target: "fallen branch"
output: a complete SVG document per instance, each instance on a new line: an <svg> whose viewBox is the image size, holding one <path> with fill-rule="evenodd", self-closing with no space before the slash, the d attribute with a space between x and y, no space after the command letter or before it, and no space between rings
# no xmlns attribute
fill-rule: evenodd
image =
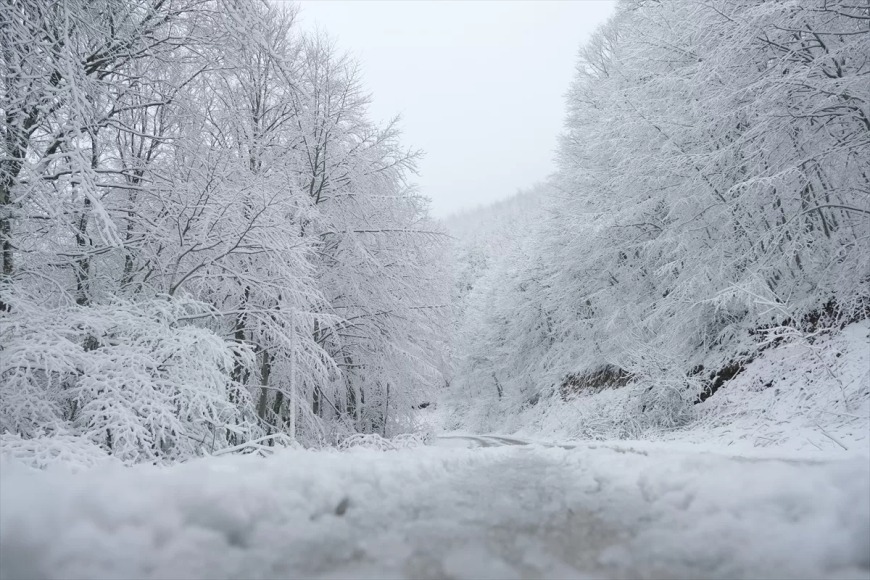
<svg viewBox="0 0 870 580"><path fill-rule="evenodd" d="M822 428L817 424L816 423L816 428L817 426L823 435L824 435L833 441L843 449L848 451L848 448L842 443L834 437L828 433Z"/></svg>
<svg viewBox="0 0 870 580"><path fill-rule="evenodd" d="M271 439L280 440L284 445L293 447L299 445L284 433L278 433L274 434L268 435L235 446L218 450L210 455L217 456L249 449L263 451L274 452L274 448L260 445L263 441Z"/></svg>

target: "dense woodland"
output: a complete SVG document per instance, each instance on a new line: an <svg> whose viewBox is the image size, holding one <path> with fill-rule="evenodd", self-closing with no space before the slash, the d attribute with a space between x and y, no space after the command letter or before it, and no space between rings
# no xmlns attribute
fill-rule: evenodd
<svg viewBox="0 0 870 580"><path fill-rule="evenodd" d="M588 436L637 436L649 430L674 428L692 422L694 407L765 347L786 340L805 340L870 315L870 3L851 1L623 0L609 22L580 51L574 80L566 97L567 117L557 156L558 168L539 211L514 213L505 231L523 231L514 223L521 214L530 233L505 242L468 241L456 255L465 290L459 303L457 365L452 396L458 423L480 429L503 429L506 418L542 402L555 403L606 388L628 386L620 405L576 418Z"/></svg>
<svg viewBox="0 0 870 580"><path fill-rule="evenodd" d="M171 460L285 433L306 444L329 444L354 432L390 433L408 428L411 412L441 380L448 280L441 268L445 237L427 217L427 203L409 182L419 153L400 144L397 122L378 127L365 116L368 101L357 64L323 35L300 33L294 7L282 4L201 0L66 0L59 2L9 2L2 6L3 152L0 189L2 244L2 348L0 429L21 438L82 437L124 460Z"/></svg>
<svg viewBox="0 0 870 580"><path fill-rule="evenodd" d="M428 217L427 200L412 185L418 152L401 145L397 121L380 127L368 120L360 68L324 35L299 32L293 6L253 1L195 0L67 0L6 3L0 10L3 79L0 178L2 277L0 281L0 431L7 442L49 438L87 441L126 461L173 460L256 442L266 446L289 436L307 445L333 444L354 433L394 434L413 427L414 408L447 392L457 424L492 430L523 408L553 404L605 387L623 387L627 398L603 420L619 437L686 425L696 402L711 394L717 379L780 340L806 339L870 315L870 5L863 0L622 0L610 21L580 50L554 177L522 198L508 235L483 233L463 239L448 259L448 236Z"/></svg>

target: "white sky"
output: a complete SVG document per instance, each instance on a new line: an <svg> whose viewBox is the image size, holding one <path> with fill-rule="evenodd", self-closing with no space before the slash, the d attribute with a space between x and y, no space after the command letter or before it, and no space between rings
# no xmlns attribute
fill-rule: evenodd
<svg viewBox="0 0 870 580"><path fill-rule="evenodd" d="M542 180L554 170L553 154L564 117L563 97L571 80L578 48L611 13L615 3L607 0L559 1L378 1L302 0L301 25L311 29L319 27L335 38L339 49L353 53L363 65L363 78L374 99L370 112L375 120L382 121L401 113L404 144L425 150L417 181L423 193L431 198L434 216L443 217L458 210L493 202Z"/></svg>

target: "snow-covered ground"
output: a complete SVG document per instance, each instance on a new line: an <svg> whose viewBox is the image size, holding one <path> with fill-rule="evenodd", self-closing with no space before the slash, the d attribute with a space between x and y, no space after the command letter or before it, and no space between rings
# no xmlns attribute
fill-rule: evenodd
<svg viewBox="0 0 870 580"><path fill-rule="evenodd" d="M7 579L40 578L403 578L658 578L828 577L863 578L870 576L870 464L866 455L845 452L837 459L802 461L734 456L699 448L675 450L666 444L578 443L571 448L519 445L511 439L453 437L436 440L434 445L394 451L282 451L266 459L249 456L200 459L171 467L102 465L75 474L58 467L39 472L8 458L0 468L0 577Z"/></svg>
<svg viewBox="0 0 870 580"><path fill-rule="evenodd" d="M870 325L864 321L835 336L770 349L698 408L698 421L681 430L649 434L644 441L577 441L585 422L617 409L625 392L607 391L547 410L524 411L520 430L505 424L502 435L449 432L424 445L415 437L387 442L361 437L357 442L381 447L312 451L287 449L267 458L248 456L209 457L171 466L125 466L76 439L25 440L5 435L0 462L0 579L51 578L592 578L870 578ZM434 405L421 414L422 428L438 432L447 407Z"/></svg>
<svg viewBox="0 0 870 580"><path fill-rule="evenodd" d="M703 403L693 407L694 420L680 429L658 430L651 428L633 435L647 440L729 447L729 452L754 453L766 449L773 455L791 454L797 456L856 451L870 456L870 319L849 325L838 334L817 336L813 341L797 340L764 351L739 374ZM578 396L566 402L556 396L533 407L500 409L494 404L489 408L464 402L471 410L458 426L471 432L494 430L533 440L567 440L580 439L613 440L626 437L626 425L634 421L631 386ZM421 420L435 431L445 426L456 428L456 415L448 404L422 414Z"/></svg>

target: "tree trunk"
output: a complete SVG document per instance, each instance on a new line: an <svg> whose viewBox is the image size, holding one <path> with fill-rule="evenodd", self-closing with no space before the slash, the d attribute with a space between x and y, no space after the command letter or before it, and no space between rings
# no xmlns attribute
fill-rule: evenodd
<svg viewBox="0 0 870 580"><path fill-rule="evenodd" d="M261 383L263 386L261 390L257 409L258 417L264 421L267 407L269 391L268 386L271 370L271 358L270 353L266 350L262 351L261 370Z"/></svg>

